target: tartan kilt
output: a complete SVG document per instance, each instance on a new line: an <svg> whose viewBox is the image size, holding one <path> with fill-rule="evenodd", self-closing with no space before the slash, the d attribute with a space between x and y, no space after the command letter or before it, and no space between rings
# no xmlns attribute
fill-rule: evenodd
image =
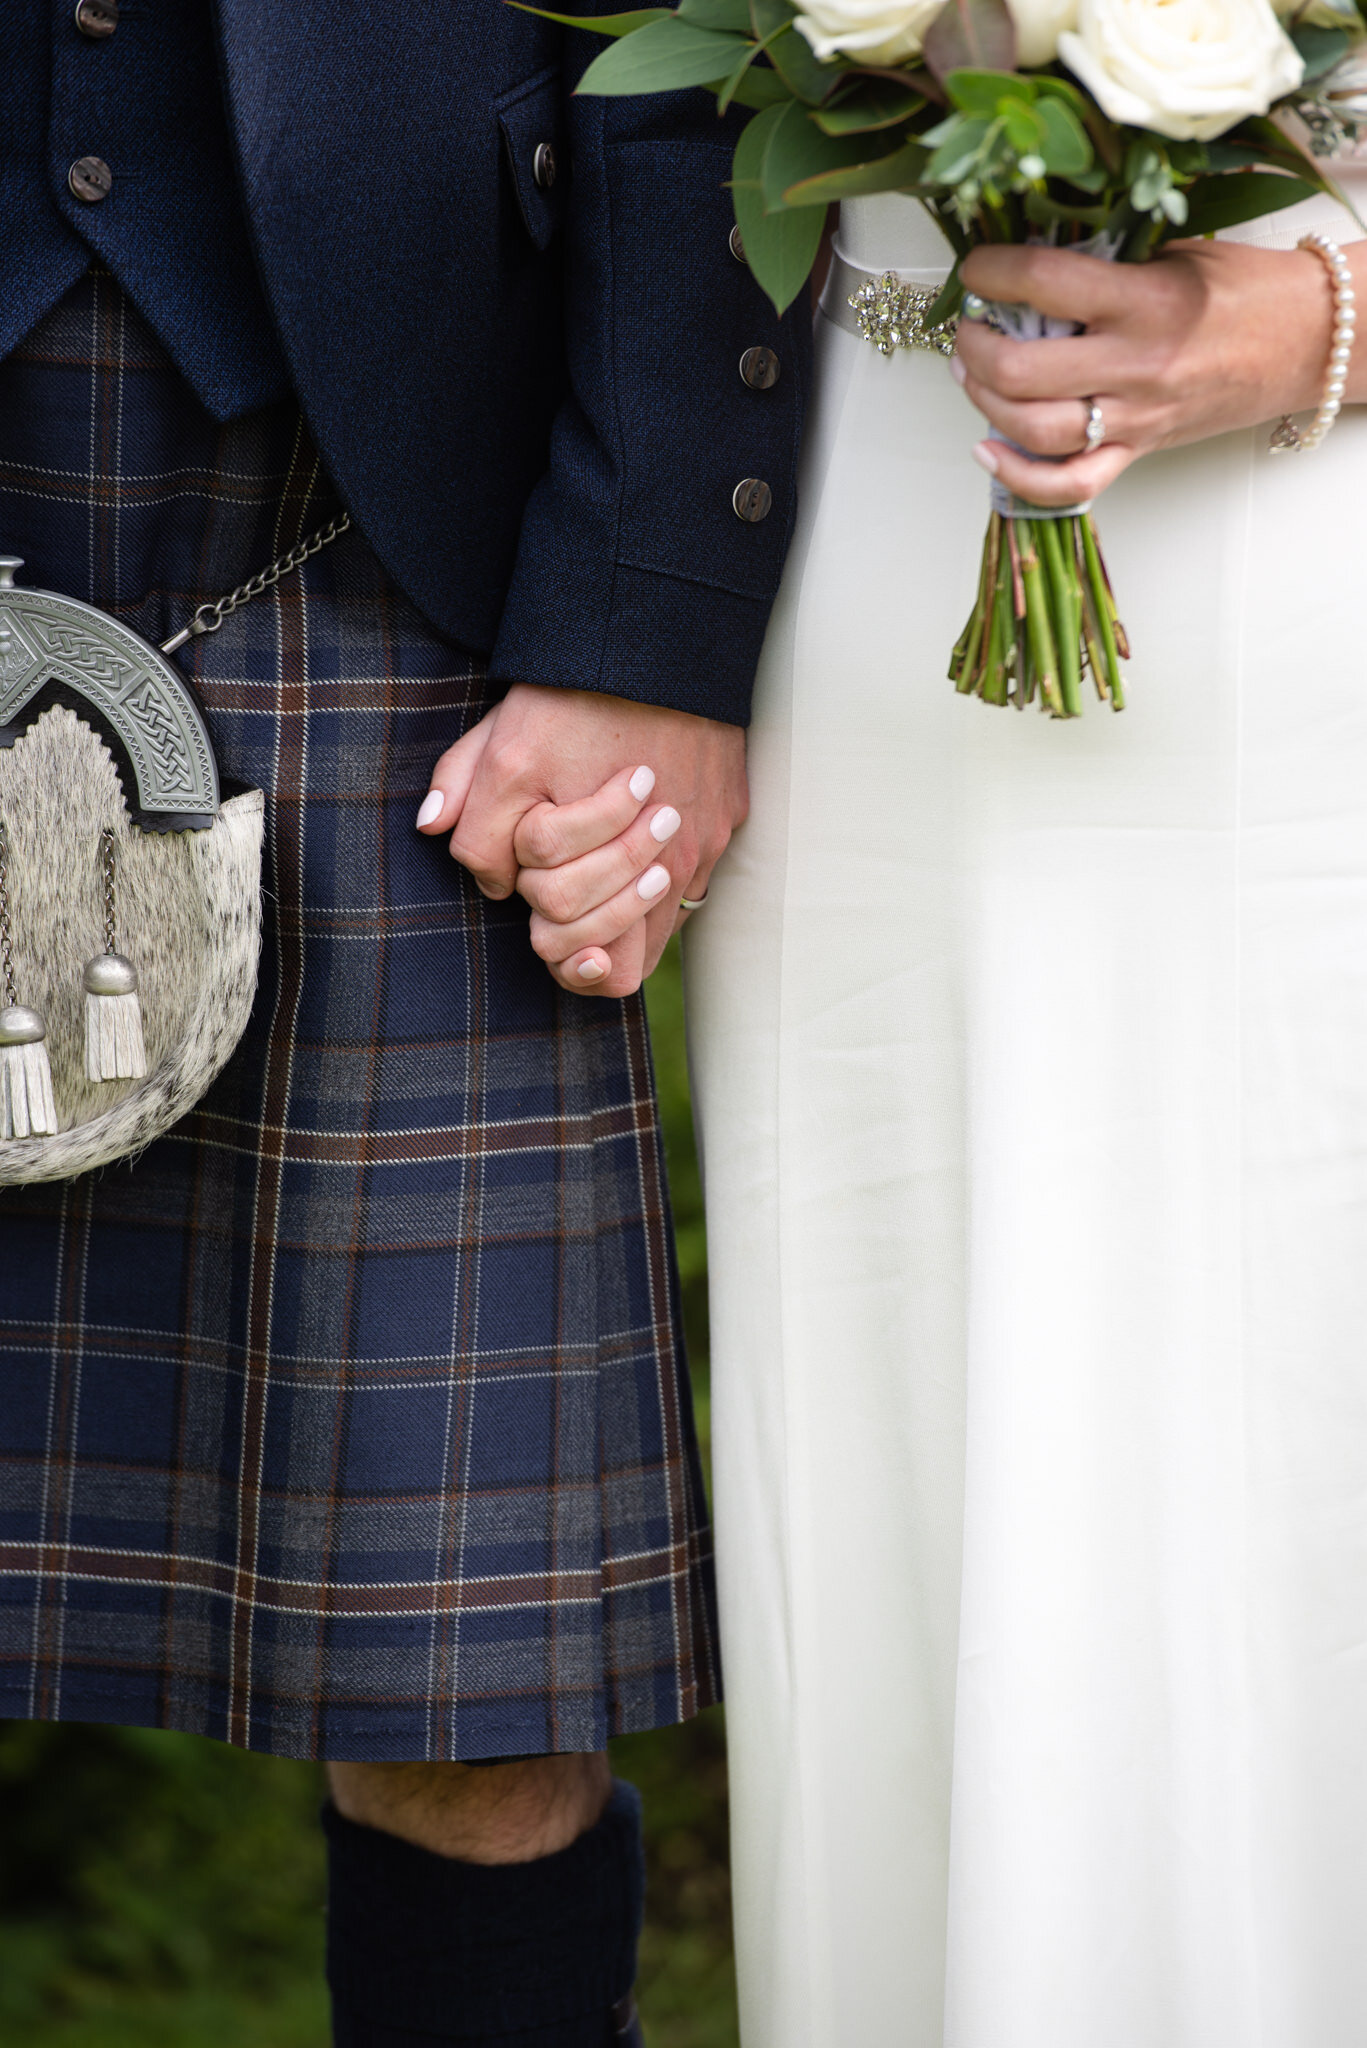
<svg viewBox="0 0 1367 2048"><path fill-rule="evenodd" d="M716 1697L710 1546L680 1334L667 1202L643 1006L563 994L529 950L524 906L491 904L412 822L436 756L488 707L481 665L426 626L354 531L186 651L228 776L267 792L266 927L260 990L248 1036L199 1108L136 1161L75 1182L0 1191L0 1715L173 1727L292 1757L441 1760L598 1749L609 1736L683 1719ZM331 517L338 505L292 403L217 426L110 277L93 271L0 368L0 546L26 558L25 581L98 603L155 642Z"/></svg>

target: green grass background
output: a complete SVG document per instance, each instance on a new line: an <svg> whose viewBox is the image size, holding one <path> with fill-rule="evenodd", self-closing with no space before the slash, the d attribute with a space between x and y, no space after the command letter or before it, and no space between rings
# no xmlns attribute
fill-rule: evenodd
<svg viewBox="0 0 1367 2048"><path fill-rule="evenodd" d="M324 1873L316 1816L322 1780L314 1767L247 1755L198 1738L150 1731L0 1723L0 2048L327 2048L327 2005L321 1977ZM639 1982L649 2048L736 2048L726 1849L726 1779L722 1716L716 1710L686 1726L616 1743L613 1765L645 1794L651 1889ZM706 1443L706 1248L689 1110L677 946L650 983L650 1003L700 1421Z"/></svg>

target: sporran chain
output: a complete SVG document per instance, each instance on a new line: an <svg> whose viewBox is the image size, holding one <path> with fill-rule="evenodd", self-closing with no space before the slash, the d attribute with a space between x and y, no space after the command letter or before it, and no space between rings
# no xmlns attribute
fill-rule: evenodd
<svg viewBox="0 0 1367 2048"><path fill-rule="evenodd" d="M9 843L4 825L0 822L0 977L3 981L4 1002L6 1007L14 1007L18 1001L14 972L9 891Z"/></svg>
<svg viewBox="0 0 1367 2048"><path fill-rule="evenodd" d="M108 955L116 953L115 890L115 837L112 827L102 828L100 840L100 856L103 893L105 950Z"/></svg>
<svg viewBox="0 0 1367 2048"><path fill-rule="evenodd" d="M160 651L167 656L176 652L192 638L215 632L237 608L270 590L285 576L295 571L350 528L352 522L349 513L345 513L314 532L266 569L256 574L224 597L200 606L187 626L161 645Z"/></svg>

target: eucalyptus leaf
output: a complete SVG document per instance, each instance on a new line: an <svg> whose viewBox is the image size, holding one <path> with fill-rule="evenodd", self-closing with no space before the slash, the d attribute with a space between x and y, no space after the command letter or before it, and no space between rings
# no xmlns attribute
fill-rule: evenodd
<svg viewBox="0 0 1367 2048"><path fill-rule="evenodd" d="M1204 236L1281 209L1313 196L1317 188L1302 179L1280 173L1249 171L1200 178L1187 192L1188 214L1181 231L1186 236Z"/></svg>
<svg viewBox="0 0 1367 2048"><path fill-rule="evenodd" d="M715 84L713 88L716 92L718 115L724 115L742 89L752 67L759 48L757 44L747 43L744 53L728 78Z"/></svg>
<svg viewBox="0 0 1367 2048"><path fill-rule="evenodd" d="M594 60L578 84L579 93L602 96L644 94L712 83L731 74L747 46L740 37L694 27L668 14L609 47Z"/></svg>
<svg viewBox="0 0 1367 2048"><path fill-rule="evenodd" d="M995 117L1005 97L1031 98L1034 94L1037 82L1029 76L994 70L963 68L946 73L943 83L951 103L957 110L989 118Z"/></svg>
<svg viewBox="0 0 1367 2048"><path fill-rule="evenodd" d="M830 96L840 83L841 73L838 67L818 60L804 36L791 26L766 44L767 54L793 95L815 106Z"/></svg>
<svg viewBox="0 0 1367 2048"><path fill-rule="evenodd" d="M924 109L927 103L921 94L894 81L870 79L858 81L852 89L842 91L838 98L816 111L814 118L821 129L831 135L871 132L896 125L913 117Z"/></svg>
<svg viewBox="0 0 1367 2048"><path fill-rule="evenodd" d="M927 166L925 174L927 182L952 186L957 184L976 161L991 131L992 122L980 117L959 117L951 124L941 124L941 128L950 131L935 150ZM942 130L935 130L927 140L937 139Z"/></svg>
<svg viewBox="0 0 1367 2048"><path fill-rule="evenodd" d="M1037 151L1043 143L1043 129L1033 110L1026 101L1014 95L1004 100L1000 112L1007 139L1012 149L1019 155Z"/></svg>
<svg viewBox="0 0 1367 2048"><path fill-rule="evenodd" d="M739 34L749 37L751 30L749 0L680 0L677 11L679 19L699 28Z"/></svg>
<svg viewBox="0 0 1367 2048"><path fill-rule="evenodd" d="M747 66L738 66L731 79L717 84L716 89L720 97L724 85L729 86L731 102L752 110L760 110L791 103L791 96L775 72L758 62Z"/></svg>
<svg viewBox="0 0 1367 2048"><path fill-rule="evenodd" d="M851 62L841 67L842 77L847 80L862 80L881 79L902 87L915 90L928 100L938 105L947 104L947 97L941 84L924 66L890 68Z"/></svg>
<svg viewBox="0 0 1367 2048"><path fill-rule="evenodd" d="M1221 139L1206 144L1206 162L1203 169L1214 174L1234 170L1266 167L1270 161L1266 150L1246 145L1231 144Z"/></svg>
<svg viewBox="0 0 1367 2048"><path fill-rule="evenodd" d="M1029 75L1038 96L1060 99L1070 105L1081 121L1094 105L1071 80L1055 73L1043 72Z"/></svg>
<svg viewBox="0 0 1367 2048"><path fill-rule="evenodd" d="M764 40L791 25L795 17L796 8L792 0L749 0L752 33L757 39Z"/></svg>
<svg viewBox="0 0 1367 2048"><path fill-rule="evenodd" d="M1093 164L1093 150L1085 129L1067 102L1054 97L1040 97L1033 110L1043 132L1041 151L1051 175L1070 180L1086 174Z"/></svg>
<svg viewBox="0 0 1367 2048"><path fill-rule="evenodd" d="M910 192L921 183L928 153L919 142L909 141L885 155L868 158L863 162L813 176L789 188L784 197L788 207L813 209L846 199L885 192Z"/></svg>
<svg viewBox="0 0 1367 2048"><path fill-rule="evenodd" d="M1239 128L1224 140L1231 142L1242 141L1256 147L1262 165L1284 168L1316 184L1320 191L1333 191L1332 184L1316 161L1269 117L1252 117L1239 124Z"/></svg>
<svg viewBox="0 0 1367 2048"><path fill-rule="evenodd" d="M741 133L735 153L732 186L734 207L751 273L781 314L796 299L810 274L824 231L825 215L820 208L783 209L770 214L766 208L762 180L763 159L777 123L790 111L792 101L758 112Z"/></svg>
<svg viewBox="0 0 1367 2048"><path fill-rule="evenodd" d="M508 4L518 9L567 27L589 31L613 38L628 35L652 22L667 18L671 10L663 8L650 8L611 15L582 16L559 13L525 4L525 0L506 0Z"/></svg>
<svg viewBox="0 0 1367 2048"><path fill-rule="evenodd" d="M1350 47L1350 36L1346 29L1298 24L1287 28L1291 39L1305 63L1304 85L1308 87L1320 81L1332 71Z"/></svg>
<svg viewBox="0 0 1367 2048"><path fill-rule="evenodd" d="M766 204L769 209L818 203L815 197L793 200L787 196L792 187L896 152L896 140L862 136L838 137L827 135L814 123L804 105L791 101L775 120L766 143L760 175Z"/></svg>
<svg viewBox="0 0 1367 2048"><path fill-rule="evenodd" d="M1014 25L1005 0L948 0L925 33L923 53L927 66L936 77L945 80L951 71L965 69L1015 70L1016 40Z"/></svg>

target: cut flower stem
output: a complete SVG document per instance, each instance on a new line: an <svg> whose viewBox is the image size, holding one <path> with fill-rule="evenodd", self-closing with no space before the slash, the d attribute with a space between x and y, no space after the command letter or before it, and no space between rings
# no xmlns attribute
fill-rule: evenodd
<svg viewBox="0 0 1367 2048"><path fill-rule="evenodd" d="M994 510L989 520L974 608L952 655L949 673L959 692L995 705L1039 703L1042 711L1060 719L1079 716L1082 708L1082 677L1090 670L1099 698L1118 711L1125 705L1121 659L1128 651L1090 513L1010 517Z"/></svg>

